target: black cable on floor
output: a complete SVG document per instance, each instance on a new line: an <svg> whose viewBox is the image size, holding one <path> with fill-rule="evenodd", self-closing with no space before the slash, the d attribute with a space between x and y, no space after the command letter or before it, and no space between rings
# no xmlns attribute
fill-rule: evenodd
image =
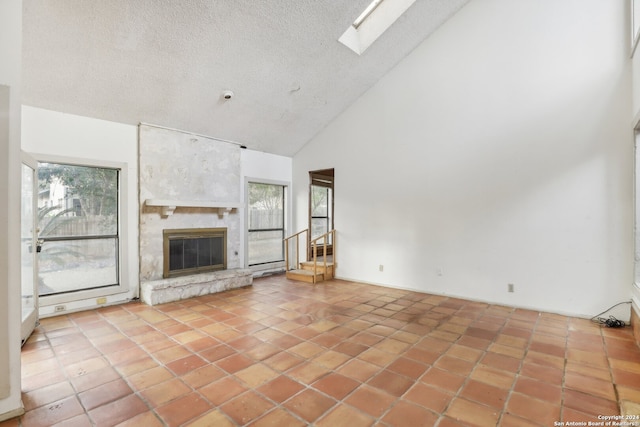
<svg viewBox="0 0 640 427"><path fill-rule="evenodd" d="M618 328L625 327L626 323L623 321L618 319L611 315L606 319L600 316L606 313L614 308L623 304L631 304L631 301L625 301L616 304L601 313L598 314L591 318L591 322L592 321L601 325L605 325L607 327L614 328Z"/></svg>

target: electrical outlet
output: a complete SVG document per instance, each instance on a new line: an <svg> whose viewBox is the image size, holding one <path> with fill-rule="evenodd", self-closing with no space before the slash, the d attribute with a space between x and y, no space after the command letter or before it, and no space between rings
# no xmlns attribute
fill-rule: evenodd
<svg viewBox="0 0 640 427"><path fill-rule="evenodd" d="M508 291L509 293L513 293L514 291L514 284L509 283L508 286Z"/></svg>
<svg viewBox="0 0 640 427"><path fill-rule="evenodd" d="M99 305L103 305L107 303L107 298L105 297L100 297L96 299L96 303Z"/></svg>
<svg viewBox="0 0 640 427"><path fill-rule="evenodd" d="M440 266L439 268L437 268L436 272L437 276L443 276L443 270Z"/></svg>
<svg viewBox="0 0 640 427"><path fill-rule="evenodd" d="M66 311L66 306L64 305L57 305L54 307L54 311L57 312L61 312Z"/></svg>
<svg viewBox="0 0 640 427"><path fill-rule="evenodd" d="M383 272L384 271L384 267L381 263L379 266L379 272Z"/></svg>

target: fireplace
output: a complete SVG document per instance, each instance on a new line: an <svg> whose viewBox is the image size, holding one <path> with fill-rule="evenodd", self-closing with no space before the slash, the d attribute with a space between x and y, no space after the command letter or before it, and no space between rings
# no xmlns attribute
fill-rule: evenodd
<svg viewBox="0 0 640 427"><path fill-rule="evenodd" d="M252 285L252 271L241 267L241 211L245 205L241 201L241 150L237 145L194 134L146 125L139 125L139 160L138 169L139 197L140 299L149 305L162 304Z"/></svg>
<svg viewBox="0 0 640 427"><path fill-rule="evenodd" d="M163 258L164 264L163 277L167 278L223 270L227 269L227 228L194 228L190 229L163 229Z"/></svg>

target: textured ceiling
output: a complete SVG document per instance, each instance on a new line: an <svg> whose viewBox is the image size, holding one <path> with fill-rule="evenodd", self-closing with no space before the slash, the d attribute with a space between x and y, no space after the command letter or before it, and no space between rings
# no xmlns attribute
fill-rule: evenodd
<svg viewBox="0 0 640 427"><path fill-rule="evenodd" d="M128 124L150 123L239 142L255 150L290 156L296 152L469 0L419 0L360 57L336 41L371 0L184 0L23 0L23 104ZM229 102L223 99L222 92L228 89L236 94Z"/></svg>

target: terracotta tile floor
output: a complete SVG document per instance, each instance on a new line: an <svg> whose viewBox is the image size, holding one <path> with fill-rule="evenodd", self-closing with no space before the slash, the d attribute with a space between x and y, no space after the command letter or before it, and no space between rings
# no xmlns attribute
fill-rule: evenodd
<svg viewBox="0 0 640 427"><path fill-rule="evenodd" d="M23 417L0 423L0 427L25 426L300 426L311 424L319 426L550 426L559 421L597 421L597 415L619 415L619 401L640 402L640 351L633 341L630 329L606 329L582 319L341 281L312 285L289 281L281 275L255 280L253 287L152 307L135 303L44 319L22 351L23 400L27 411Z"/></svg>

